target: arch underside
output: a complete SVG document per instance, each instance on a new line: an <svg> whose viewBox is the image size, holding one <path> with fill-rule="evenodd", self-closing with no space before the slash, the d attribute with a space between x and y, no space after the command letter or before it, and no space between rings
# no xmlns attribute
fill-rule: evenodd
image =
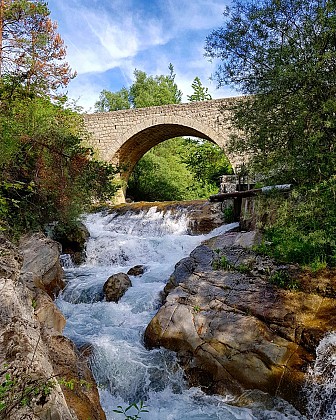
<svg viewBox="0 0 336 420"><path fill-rule="evenodd" d="M153 147L164 141L177 137L185 136L196 137L211 141L215 143L215 140L211 138L202 132L194 128L177 124L159 124L148 128L147 128L137 133L131 137L121 146L116 155L119 165L124 166L122 177L127 180L134 167L144 154L148 152Z"/></svg>

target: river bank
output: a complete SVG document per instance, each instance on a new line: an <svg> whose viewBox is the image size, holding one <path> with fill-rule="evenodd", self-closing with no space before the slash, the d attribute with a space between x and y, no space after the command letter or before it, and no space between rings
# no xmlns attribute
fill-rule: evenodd
<svg viewBox="0 0 336 420"><path fill-rule="evenodd" d="M165 289L164 303L146 329L145 342L150 348L162 346L177 352L183 365L190 384L202 386L207 392L225 394L229 392L238 397L248 390L257 390L286 399L312 420L307 410L310 396L305 394L307 368L316 359L316 349L324 335L336 330L336 277L333 273L317 275L315 281L311 280L308 287L307 275L296 266L277 265L270 259L258 255L251 249L260 239L257 232L235 233L224 234L208 240L194 250L189 256L178 263ZM320 413L320 419L327 418L328 412Z"/></svg>
<svg viewBox="0 0 336 420"><path fill-rule="evenodd" d="M0 325L1 407L0 418L8 420L26 419L65 420L86 419L105 420L105 415L100 406L96 384L88 365L86 356L78 350L72 342L62 334L66 321L63 315L55 305L53 299L64 287L64 275L59 261L60 245L41 234L35 234L22 238L17 247L1 236L0 241Z"/></svg>
<svg viewBox="0 0 336 420"><path fill-rule="evenodd" d="M144 400L151 413L142 415L144 419L269 419L303 419L299 412L278 397L282 397L293 403L301 412L316 412L308 419L328 419L326 412L335 406L334 394L326 394L330 404L304 399L303 389L308 376L310 389L316 390L314 375L305 376L309 366L322 356L318 346L326 332L335 330L335 274L331 272L318 273L314 280L294 267L279 267L271 261L254 253L250 248L260 237L255 232L223 234L223 226L208 236L193 235L188 215L191 203L181 205L177 203L155 207L151 204L125 206L86 216L84 221L90 233L86 246L86 261L80 265L67 268L64 280L59 265L57 244L36 235L18 250L6 242L1 252L3 269L1 277L4 293L2 297L2 337L8 337L18 324L21 331L0 342L1 363L9 360L15 367L9 373L18 372L33 359L37 377L45 381L50 377L65 378L40 405L34 400L30 418L81 419L118 419L112 408ZM104 301L102 293L104 283L111 274L127 271L138 263L144 267L143 275L131 277L132 285L118 303ZM295 279L295 290L285 290L268 281L275 273L291 272ZM209 211L203 201L195 204L194 214L205 214L222 225L222 216L218 208ZM65 279L66 287L56 300L58 310L51 299L62 287ZM85 354L89 355L95 382L87 368ZM105 414L101 411L95 381L99 384L99 393ZM47 259L40 259L37 254L45 255L44 249L49 250ZM332 340L328 351L333 353ZM24 412L32 407L18 408ZM82 355L75 347L84 349ZM227 228L236 229L236 224ZM12 419L16 419L13 409Z"/></svg>

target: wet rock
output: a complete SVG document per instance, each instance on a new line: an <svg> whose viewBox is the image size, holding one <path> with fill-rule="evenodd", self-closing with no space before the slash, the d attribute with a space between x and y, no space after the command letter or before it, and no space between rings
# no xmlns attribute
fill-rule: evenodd
<svg viewBox="0 0 336 420"><path fill-rule="evenodd" d="M145 270L145 267L142 265L137 265L128 270L127 275L132 276L139 276L143 274Z"/></svg>
<svg viewBox="0 0 336 420"><path fill-rule="evenodd" d="M300 291L285 290L269 283L269 275L278 269L273 261L255 254L246 244L253 244L257 237L251 234L237 233L211 240L196 248L189 257L182 260L178 263L167 287L169 292L164 304L149 324L145 332L145 343L149 348L162 346L178 352L191 383L205 386L203 379L207 378L206 388L212 392L223 393L228 391L238 395L245 389L255 389L282 397L301 408L299 394L304 383L306 366L315 358L314 348L323 334L336 328L336 300ZM213 261L224 256L225 267L213 268ZM219 243L232 245L217 250Z"/></svg>
<svg viewBox="0 0 336 420"><path fill-rule="evenodd" d="M221 203L211 203L206 200L189 200L191 201L167 202L141 202L129 203L113 206L112 211L121 214L131 211L134 213L149 209L151 207L156 206L158 210L164 212L162 213L171 212L174 216L174 213L185 212L188 216L190 233L199 234L207 233L224 223L224 215L221 209Z"/></svg>
<svg viewBox="0 0 336 420"><path fill-rule="evenodd" d="M178 286L178 284L182 282L191 274L192 274L196 267L196 263L194 259L190 257L186 257L180 261L176 264L174 272L170 277L167 284L166 285L163 292L163 298L167 298L166 297L171 290Z"/></svg>
<svg viewBox="0 0 336 420"><path fill-rule="evenodd" d="M103 292L104 290L105 297L108 302L118 302L120 298L124 295L128 288L132 286L131 280L127 274L123 273L118 273L109 277L105 283L103 287Z"/></svg>
<svg viewBox="0 0 336 420"><path fill-rule="evenodd" d="M188 217L190 221L190 226L193 233L199 234L203 234L208 233L212 230L224 223L224 215L221 209L221 203L216 203L204 202L204 203L197 205L190 206L188 210Z"/></svg>
<svg viewBox="0 0 336 420"><path fill-rule="evenodd" d="M59 258L61 249L59 243L48 238L41 233L36 233L32 235L27 235L22 238L19 244L19 249L23 256L24 260L22 268L22 273L33 273L32 279L31 279L35 286L45 291L49 296L53 298L64 288L65 284L63 280L63 272Z"/></svg>
<svg viewBox="0 0 336 420"><path fill-rule="evenodd" d="M50 358L52 362L55 374L60 378L62 378L61 383L62 390L68 405L75 414L77 419L81 420L92 419L103 420L107 419L101 407L96 384L92 374L88 366L88 358L89 354L84 351L80 353L71 341L65 337L58 335L54 335L49 338L48 346ZM73 390L65 383L70 381L73 385Z"/></svg>
<svg viewBox="0 0 336 420"><path fill-rule="evenodd" d="M66 301L74 304L85 303L93 303L103 301L105 296L101 285L92 285L84 289L80 287L72 289L67 287L63 293L62 298Z"/></svg>
<svg viewBox="0 0 336 420"><path fill-rule="evenodd" d="M90 234L88 230L84 224L79 221L76 225L63 229L59 229L57 226L52 229L52 238L60 243L62 247L62 254L69 254L74 264L79 264L85 261L85 246Z"/></svg>

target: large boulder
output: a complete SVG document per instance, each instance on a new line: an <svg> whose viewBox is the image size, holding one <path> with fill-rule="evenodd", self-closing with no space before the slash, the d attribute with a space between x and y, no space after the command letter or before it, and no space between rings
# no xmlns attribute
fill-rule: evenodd
<svg viewBox="0 0 336 420"><path fill-rule="evenodd" d="M203 385L208 391L220 393L230 392L238 394L247 389L257 389L285 398L301 409L302 400L299 396L305 380L306 365L314 359L316 344L325 333L336 328L336 299L302 291L294 291L281 289L269 282L270 273L276 273L278 268L271 260L259 257L246 246L253 243L251 232L247 234L235 233L213 239L197 248L190 256L177 264L175 271L170 280L165 303L151 321L145 332L145 342L149 348L162 346L178 352L191 384ZM219 245L223 246L219 252Z"/></svg>
<svg viewBox="0 0 336 420"><path fill-rule="evenodd" d="M106 301L111 302L118 302L119 300L132 285L131 281L128 275L124 273L118 273L109 277L103 286L103 290L105 295Z"/></svg>
<svg viewBox="0 0 336 420"><path fill-rule="evenodd" d="M61 247L59 243L46 237L46 236L41 233L36 233L32 235L26 235L20 240L19 249L24 258L22 270L23 273L31 273L32 285L44 290L52 299L63 289L65 284L63 278L63 270L61 266L59 257L61 251Z"/></svg>
<svg viewBox="0 0 336 420"><path fill-rule="evenodd" d="M65 324L65 319L45 290L44 279L48 285L54 271L53 256L59 245L50 242L42 235L34 235L30 240L27 236L21 243L22 252L4 238L0 238L0 364L2 368L0 374L0 383L6 383L8 376L12 382L10 395L4 395L5 406L1 412L1 418L12 420L21 418L30 419L71 420L91 418L105 420L105 415L100 406L97 388L86 361L78 352L73 343L61 334ZM25 396L26 404L22 404L22 397ZM66 385L71 381L71 389Z"/></svg>
<svg viewBox="0 0 336 420"><path fill-rule="evenodd" d="M85 259L85 247L86 243L90 236L90 234L84 223L78 222L74 225L63 227L55 226L52 230L52 238L59 242L62 247L62 254L69 254L71 258L73 263L78 264L82 263Z"/></svg>

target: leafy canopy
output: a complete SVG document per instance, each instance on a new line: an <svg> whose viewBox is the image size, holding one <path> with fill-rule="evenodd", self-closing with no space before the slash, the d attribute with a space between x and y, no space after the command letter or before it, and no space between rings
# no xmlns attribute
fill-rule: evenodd
<svg viewBox="0 0 336 420"><path fill-rule="evenodd" d="M95 160L92 150L82 144L88 135L85 131L82 118L76 111L67 106L65 96L57 99L55 95L59 88L68 84L73 74L64 60L65 50L62 40L56 31L57 25L50 20L47 5L44 1L10 0L0 0L0 231L5 230L10 236L15 237L27 231L43 229L50 222L72 223L94 199L110 199L116 189L113 179L116 170L110 165Z"/></svg>
<svg viewBox="0 0 336 420"><path fill-rule="evenodd" d="M209 57L219 59L221 63L215 75L219 86L229 83L247 96L233 107L233 125L236 129L236 134L232 136L232 149L250 155L250 167L257 175L262 175L265 183L291 182L297 187L288 201L278 205L276 220L268 225L266 231L271 245L266 247L268 252L282 260L314 265L323 264L336 265L335 215L336 211L335 185L336 155L336 4L334 0L264 0L260 2L249 0L233 0L232 7L226 11L224 25L210 34L206 41L206 52Z"/></svg>
<svg viewBox="0 0 336 420"><path fill-rule="evenodd" d="M175 82L175 77L173 65L169 64L169 75L147 76L145 72L138 70L134 70L135 81L130 88L130 102L133 108L138 108L152 106L156 106L168 104L176 104L181 102L182 97L182 93L178 88Z"/></svg>
<svg viewBox="0 0 336 420"><path fill-rule="evenodd" d="M149 76L143 71L135 69L134 74L135 79L129 89L123 87L120 91L114 92L103 90L100 94L99 100L95 104L95 112L101 112L114 111L123 109L134 108L138 108L163 105L168 104L181 103L182 93L178 88L175 82L175 77L173 65L169 64L169 75Z"/></svg>
<svg viewBox="0 0 336 420"><path fill-rule="evenodd" d="M100 94L99 99L95 104L95 112L104 112L121 110L126 109L130 109L131 105L129 101L129 91L124 86L120 91L116 92L111 92L107 90L103 90Z"/></svg>
<svg viewBox="0 0 336 420"><path fill-rule="evenodd" d="M272 180L291 182L302 185L318 182L328 178L335 172L336 92L336 11L335 2L331 0L265 0L261 2L234 0L232 9L227 10L225 24L208 36L206 43L207 55L221 60L216 76L219 85L230 83L243 93L253 95L240 102L234 110L234 124L241 134L234 137L233 147L237 149L251 154L255 172L263 173Z"/></svg>
<svg viewBox="0 0 336 420"><path fill-rule="evenodd" d="M211 100L212 98L210 94L208 92L208 88L203 86L198 76L196 76L191 85L194 91L195 92L191 95L186 96L190 102L197 101Z"/></svg>
<svg viewBox="0 0 336 420"><path fill-rule="evenodd" d="M12 81L16 81L20 86L24 86L27 92L34 92L34 94L49 94L56 91L61 87L65 87L75 75L71 70L68 63L64 61L66 53L63 41L57 31L57 24L50 19L50 12L45 1L38 0L1 0L0 5L0 77L10 76Z"/></svg>

